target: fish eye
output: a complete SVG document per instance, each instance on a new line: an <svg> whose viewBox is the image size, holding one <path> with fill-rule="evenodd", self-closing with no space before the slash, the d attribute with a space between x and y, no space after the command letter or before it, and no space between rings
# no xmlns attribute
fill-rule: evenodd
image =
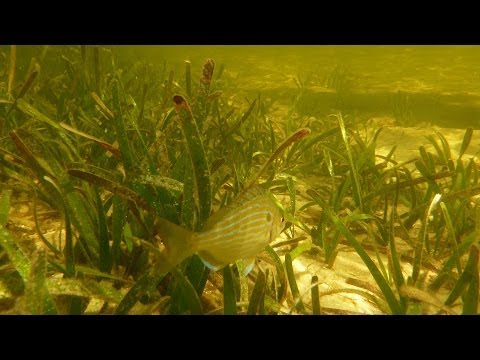
<svg viewBox="0 0 480 360"><path fill-rule="evenodd" d="M282 215L281 221L282 223L286 220L285 219Z"/></svg>

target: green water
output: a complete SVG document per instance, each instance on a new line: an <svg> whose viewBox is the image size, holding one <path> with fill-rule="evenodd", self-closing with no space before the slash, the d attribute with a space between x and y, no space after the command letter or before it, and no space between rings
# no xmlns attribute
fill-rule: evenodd
<svg viewBox="0 0 480 360"><path fill-rule="evenodd" d="M395 107L399 97L408 96L405 112L412 113L407 120L396 114L400 122L406 121L410 125L421 123L455 128L478 127L479 110L478 89L480 82L480 47L476 46L329 46L207 46L115 46L102 48L100 61L105 68L111 65L110 55L114 55L116 63L120 66L137 62L145 62L161 67L165 64L177 74L184 72L184 60L192 61L192 69L199 71L205 58L212 57L220 64L225 64L225 76L234 78L237 89L252 94L260 90L269 95L287 98L298 86L298 78L305 83L305 97L302 101L309 104L305 106L304 112L309 115L326 114L335 108L342 107L342 110L358 111L365 116L395 116ZM43 47L18 46L18 76L24 77L32 58L41 59L44 64L41 76L58 73L65 67L65 59L79 57L79 49L72 47L52 46L47 49ZM339 82L343 81L341 95L330 93L328 89L338 90L332 80L336 71L340 74ZM4 69L6 69L8 48L4 47ZM338 96L343 97L339 106Z"/></svg>
<svg viewBox="0 0 480 360"><path fill-rule="evenodd" d="M332 80L336 70L340 70L338 82L342 82L343 110L358 111L365 116L394 116L398 91L409 98L406 111L412 113L407 120L397 114L397 121L406 121L411 125L420 123L437 125L442 127L463 128L469 126L476 128L480 126L479 120L480 47L476 46L258 46L194 46L118 47L111 50L130 60L148 59L157 64L167 58L177 72L183 71L183 60L189 59L198 69L205 57L214 57L219 64L226 64L225 74L234 77L240 89L253 93L260 89L269 95L289 98L288 93L294 91L297 86L295 79L299 78L306 83L303 102L310 104L305 106L305 112L310 115L325 114L338 106L338 94L327 93L324 88L337 90Z"/></svg>
<svg viewBox="0 0 480 360"><path fill-rule="evenodd" d="M478 314L478 196L480 192L478 162L480 127L480 46L162 46L0 46L0 312L10 314L290 314L385 314ZM248 200L248 189L256 185L271 193L281 209L284 227L280 236L256 256L252 272L245 277L242 258L215 272L208 269L197 255L189 256L180 264L167 267L176 245L165 248L167 234L161 224L169 224L186 246L192 246L187 234L206 230L226 212ZM227 233L236 246L252 240ZM241 227L241 214L235 224Z"/></svg>

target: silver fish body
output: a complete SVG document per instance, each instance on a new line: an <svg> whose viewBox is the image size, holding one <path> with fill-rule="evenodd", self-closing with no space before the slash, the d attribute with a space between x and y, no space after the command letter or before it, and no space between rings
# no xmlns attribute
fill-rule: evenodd
<svg viewBox="0 0 480 360"><path fill-rule="evenodd" d="M163 219L157 219L156 226L166 246L167 253L171 257L170 263L178 263L194 253L198 254L206 266L215 271L240 259L252 259L281 233L283 222L283 217L280 209L272 195L259 187L255 187L244 192L229 205L216 213L208 220L203 230L198 232L191 232Z"/></svg>

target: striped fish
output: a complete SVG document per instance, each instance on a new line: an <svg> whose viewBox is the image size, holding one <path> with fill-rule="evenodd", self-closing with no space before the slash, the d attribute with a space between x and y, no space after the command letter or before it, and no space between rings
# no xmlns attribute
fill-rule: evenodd
<svg viewBox="0 0 480 360"><path fill-rule="evenodd" d="M240 194L232 203L218 211L209 218L204 228L199 232L189 231L164 219L158 218L154 226L165 244L166 258L171 266L174 266L193 254L197 253L206 266L215 271L220 269L227 265L241 259L248 263L247 274L253 267L255 256L277 237L281 231L284 219L281 211L274 196L257 185Z"/></svg>

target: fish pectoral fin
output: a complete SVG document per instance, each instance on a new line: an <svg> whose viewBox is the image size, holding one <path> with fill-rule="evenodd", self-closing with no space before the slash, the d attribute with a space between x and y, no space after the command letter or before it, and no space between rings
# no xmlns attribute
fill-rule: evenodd
<svg viewBox="0 0 480 360"><path fill-rule="evenodd" d="M224 267L225 265L226 264L220 262L216 259L207 251L200 251L197 253L200 258L206 267L207 267L213 271L217 271Z"/></svg>
<svg viewBox="0 0 480 360"><path fill-rule="evenodd" d="M199 252L198 254L205 266L209 268L213 271L217 271L227 265L227 264L220 262L213 257L209 252L203 251L205 252ZM244 259L238 260L237 259L236 264L238 269L243 272L244 276L246 276L252 271L256 261L256 257L252 257Z"/></svg>
<svg viewBox="0 0 480 360"><path fill-rule="evenodd" d="M255 264L256 257L250 257L252 258L248 258L237 261L237 267L240 262L243 272L244 276L246 276L252 271Z"/></svg>

